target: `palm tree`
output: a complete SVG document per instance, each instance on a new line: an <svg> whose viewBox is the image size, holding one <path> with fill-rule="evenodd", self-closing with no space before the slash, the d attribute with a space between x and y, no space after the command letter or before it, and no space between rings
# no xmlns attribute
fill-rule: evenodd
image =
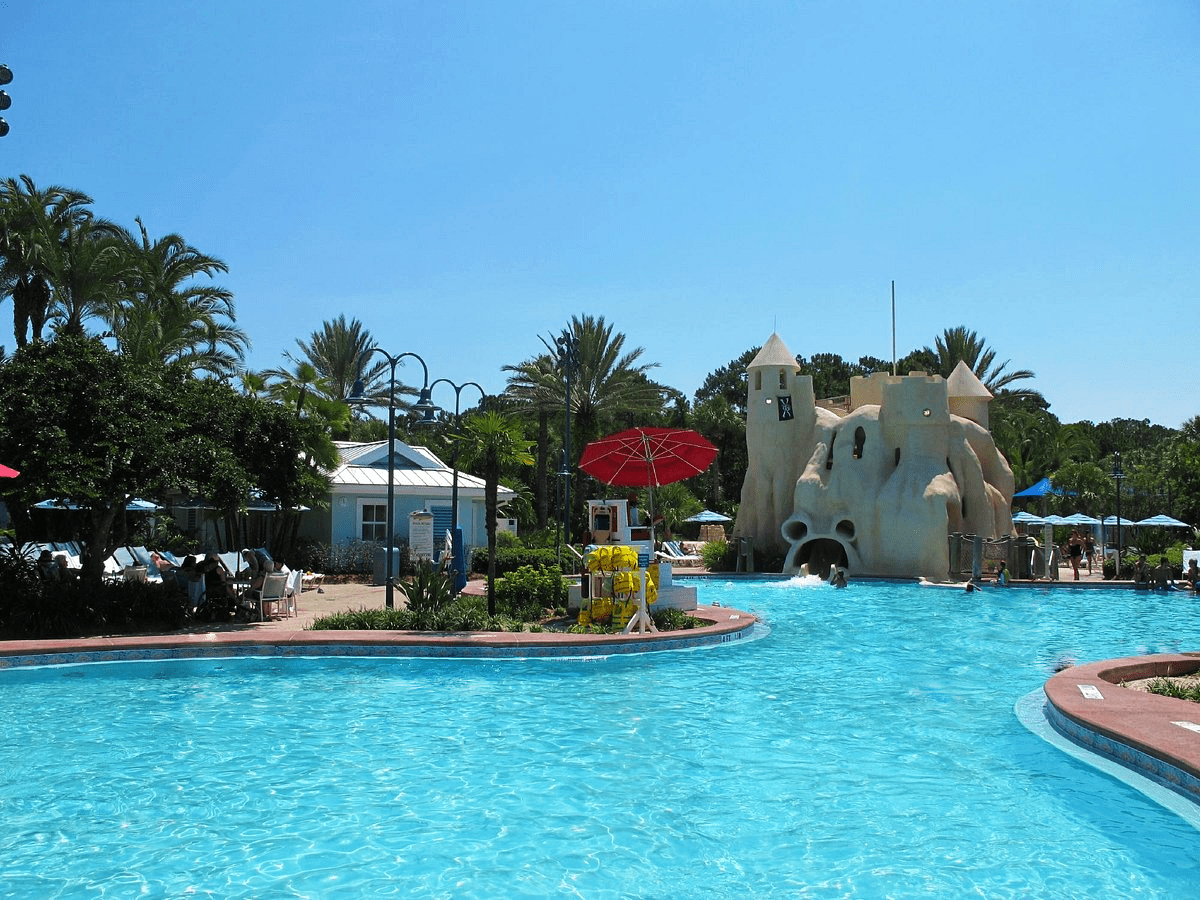
<svg viewBox="0 0 1200 900"><path fill-rule="evenodd" d="M309 340L297 339L296 343L302 352L302 360L286 352L285 357L293 363L303 361L313 366L323 385L323 395L329 399L345 401L349 396L356 381L361 378L364 383L364 394L369 397L381 397L386 404L388 389L385 377L389 364L373 355L368 358L367 354L376 344L374 338L358 319L352 319L348 324L343 313L333 320L324 322L321 330L312 332Z"/></svg>
<svg viewBox="0 0 1200 900"><path fill-rule="evenodd" d="M112 310L109 324L122 354L144 362L157 361L181 364L193 371L202 371L221 377L234 377L251 342L245 332L236 326L232 292L214 285L194 283L194 279L229 271L225 263L192 247L179 234L169 234L152 242L139 218L140 241L127 231L122 234L134 265L126 283L123 298Z"/></svg>
<svg viewBox="0 0 1200 900"><path fill-rule="evenodd" d="M948 379L959 361L964 361L994 397L1004 393L1010 395L1022 395L1029 392L1007 390L1010 383L1035 377L1031 370L1006 370L1011 361L995 364L995 351L987 347L986 342L964 326L944 330L943 334L935 339L935 348L924 347L923 352L936 358L936 373Z"/></svg>
<svg viewBox="0 0 1200 900"><path fill-rule="evenodd" d="M549 486L549 464L552 449L549 434L549 424L552 416L565 408L565 383L559 380L556 357L547 353L540 355L517 366L503 366L502 370L516 373L508 379L507 396L518 401L517 409L536 417L536 455L534 473L534 491L537 528L544 528L548 520L550 491Z"/></svg>
<svg viewBox="0 0 1200 900"><path fill-rule="evenodd" d="M573 316L562 337L572 337L577 348L577 365L572 376L572 387L569 405L572 423L571 469L586 443L600 436L602 424L613 422L619 416L637 417L658 414L671 390L648 379L647 373L658 364L638 362L644 351L640 348L624 352L625 336L614 332L603 316ZM505 392L532 410L561 408L566 402L566 372L556 338L541 339L549 352L515 366L505 366L504 371L512 372ZM574 498L580 498L580 491L573 490Z"/></svg>
<svg viewBox="0 0 1200 900"><path fill-rule="evenodd" d="M91 318L108 319L114 305L121 295L121 287L130 274L131 259L119 235L120 229L105 220L89 218L73 225L68 231L52 262L50 276L53 294L50 319L55 321L57 332L79 336L85 333L84 322Z"/></svg>
<svg viewBox="0 0 1200 900"><path fill-rule="evenodd" d="M461 452L465 463L476 468L485 480L485 516L488 545L488 569L487 600L489 616L496 615L494 590L495 574L496 524L498 516L498 489L500 476L503 470L514 465L530 465L534 460L529 451L531 443L523 438L522 429L518 422L493 411L488 411L473 416L466 421Z"/></svg>
<svg viewBox="0 0 1200 900"><path fill-rule="evenodd" d="M0 182L0 284L5 285L14 305L14 334L18 348L25 346L31 340L39 340L52 303L51 278L62 245L71 229L91 218L91 198L81 192L55 185L40 191L29 176L21 175L20 180L9 178Z"/></svg>
<svg viewBox="0 0 1200 900"><path fill-rule="evenodd" d="M260 374L266 379L274 379L268 390L275 399L287 405L294 405L297 418L303 413L306 401L311 395L324 396L326 385L314 366L309 362L292 360L294 365L290 370L281 367L265 370Z"/></svg>

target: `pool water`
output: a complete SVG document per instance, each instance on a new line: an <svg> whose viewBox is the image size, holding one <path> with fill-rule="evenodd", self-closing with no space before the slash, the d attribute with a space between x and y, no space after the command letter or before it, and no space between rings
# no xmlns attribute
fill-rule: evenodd
<svg viewBox="0 0 1200 900"><path fill-rule="evenodd" d="M764 637L699 651L571 660L261 659L70 666L0 672L1 894L15 896L422 897L1127 897L1191 897L1200 883L1200 831L1133 788L1061 752L1020 725L1013 706L1063 663L1198 646L1195 603L1188 595L1046 588L987 589L973 594L907 584L854 582L846 591L802 579L734 583L716 578L700 581L700 601L753 610L770 626Z"/></svg>

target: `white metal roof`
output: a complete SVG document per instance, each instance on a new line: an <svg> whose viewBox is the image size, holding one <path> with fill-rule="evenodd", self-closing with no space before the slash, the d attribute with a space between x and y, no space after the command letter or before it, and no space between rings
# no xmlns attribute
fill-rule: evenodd
<svg viewBox="0 0 1200 900"><path fill-rule="evenodd" d="M365 443L336 442L341 464L328 473L335 493L353 492L357 488L387 487L387 441ZM425 447L412 447L397 440L395 447L396 466L394 473L394 487L402 493L417 493L429 491L451 493L453 482L453 470ZM459 470L458 487L460 497L484 497L485 480ZM497 497L502 500L513 497L515 492L500 484Z"/></svg>

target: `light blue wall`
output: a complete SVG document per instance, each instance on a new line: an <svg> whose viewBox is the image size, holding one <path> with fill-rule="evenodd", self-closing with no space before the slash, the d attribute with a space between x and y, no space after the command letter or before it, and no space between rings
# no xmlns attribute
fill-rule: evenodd
<svg viewBox="0 0 1200 900"><path fill-rule="evenodd" d="M339 494L333 501L328 540L333 544L360 539L358 513L360 500L378 504L386 503L386 497L373 494ZM409 515L415 511L424 511L427 499L437 502L444 502L437 499L414 495L396 495L395 500L394 521L395 533L399 538L407 539L409 535Z"/></svg>
<svg viewBox="0 0 1200 900"><path fill-rule="evenodd" d="M373 494L338 494L333 498L330 510L315 510L303 516L300 532L301 536L335 544L359 539L358 507L360 499L375 503L385 503L387 498ZM464 534L464 539L469 547L486 547L485 505L483 500L463 497L460 493L459 502L459 522ZM409 516L411 512L425 510L427 500L434 505L449 506L449 497L414 495L397 495L395 499L395 523L397 536L407 539L409 532Z"/></svg>

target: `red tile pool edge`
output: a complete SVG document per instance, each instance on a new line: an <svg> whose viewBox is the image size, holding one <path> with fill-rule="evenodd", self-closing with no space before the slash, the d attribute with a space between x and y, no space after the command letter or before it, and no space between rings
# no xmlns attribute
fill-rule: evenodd
<svg viewBox="0 0 1200 900"><path fill-rule="evenodd" d="M1200 733L1177 722L1200 727L1200 704L1121 687L1121 682L1160 676L1189 674L1200 669L1200 654L1186 653L1132 657L1102 661L1065 669L1048 680L1044 686L1050 722L1064 735L1200 803Z"/></svg>
<svg viewBox="0 0 1200 900"><path fill-rule="evenodd" d="M246 654L258 649L278 655L303 655L306 650L327 653L338 648L370 650L373 655L466 657L573 656L669 650L720 644L743 638L758 621L754 614L727 607L700 607L691 614L711 624L699 629L645 634L588 635L553 632L470 632L440 633L422 632L269 630L245 632L215 632L0 642L0 668L74 660L84 656L93 660L122 657L142 651L190 656L224 656L236 651Z"/></svg>

